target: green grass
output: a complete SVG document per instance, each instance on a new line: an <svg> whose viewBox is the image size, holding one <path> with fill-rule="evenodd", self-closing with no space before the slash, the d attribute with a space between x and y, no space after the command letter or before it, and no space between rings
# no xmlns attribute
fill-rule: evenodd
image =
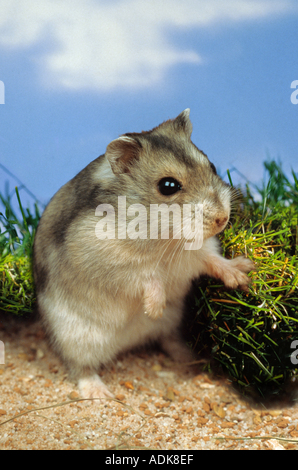
<svg viewBox="0 0 298 470"><path fill-rule="evenodd" d="M21 315L31 313L34 307L36 301L32 271L32 252L35 233L40 217L40 212L36 203L34 216L29 209L24 210L20 198L18 188L15 189L21 216L20 218L12 208L11 197L0 195L0 199L5 210L4 213L0 212L0 221L2 225L0 236L0 276L0 310L17 315Z"/></svg>
<svg viewBox="0 0 298 470"><path fill-rule="evenodd" d="M225 257L230 258L243 254L255 261L257 268L256 272L250 274L252 282L249 292L227 291L220 282L207 278L196 282L193 317L188 326L191 344L197 352L208 351L216 362L228 375L233 382L246 392L257 391L263 395L267 393L279 393L289 381L298 374L298 366L291 363L291 355L297 348L291 349L292 342L298 339L298 223L297 219L298 199L298 178L293 172L290 179L286 177L280 164L273 161L266 161L265 165L267 182L259 189L247 184L243 191L241 202L235 206L230 224L221 237ZM17 216L12 207L11 198L0 196L5 211L0 216L2 227L0 235L0 263L2 274L0 280L0 309L10 314L21 315L32 311L35 304L35 297L31 263L34 237L40 215L37 204L33 213L28 209L23 209L17 188L16 193L21 216Z"/></svg>
<svg viewBox="0 0 298 470"><path fill-rule="evenodd" d="M260 394L279 393L285 384L298 373L297 365L291 363L291 355L297 348L291 349L292 341L298 340L298 227L297 219L298 199L298 181L296 175L292 172L293 182L285 176L280 165L273 161L265 163L269 183L258 189L258 198L252 196L249 185L241 203L234 213L231 224L221 236L225 257L230 258L243 254L254 260L258 271L251 273L252 283L248 293L240 291L227 291L224 287L210 278L196 285L196 303L197 315L191 326L194 346L196 350L206 349L229 375L232 381L247 391L257 390Z"/></svg>

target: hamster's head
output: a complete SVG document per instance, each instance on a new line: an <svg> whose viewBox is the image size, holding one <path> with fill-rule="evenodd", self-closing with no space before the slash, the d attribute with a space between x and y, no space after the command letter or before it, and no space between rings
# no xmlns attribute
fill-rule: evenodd
<svg viewBox="0 0 298 470"><path fill-rule="evenodd" d="M203 238L206 239L219 233L226 227L230 216L230 206L232 195L232 188L217 175L215 167L204 153L195 146L191 140L192 126L189 116L189 109L185 109L176 119L167 121L150 131L139 133L128 133L111 142L108 146L105 155L109 162L115 178L115 189L119 194L127 196L127 204L143 204L148 210L153 205L165 204L169 206L177 203L182 209L186 204L192 207L190 219L194 220L195 214L195 205L200 204L203 211Z"/></svg>

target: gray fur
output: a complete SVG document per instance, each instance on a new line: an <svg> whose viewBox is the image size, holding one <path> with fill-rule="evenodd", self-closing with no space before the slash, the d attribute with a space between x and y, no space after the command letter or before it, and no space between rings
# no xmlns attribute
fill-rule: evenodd
<svg viewBox="0 0 298 470"><path fill-rule="evenodd" d="M149 132L126 134L110 143L104 155L93 161L74 178L61 188L48 205L41 219L36 235L34 249L34 272L40 313L53 344L72 374L78 379L81 393L87 398L112 395L97 374L99 368L113 359L121 351L158 339L165 351L181 362L193 357L180 338L180 327L184 300L193 279L205 274L220 278L229 287L247 286L249 279L245 273L251 270L253 266L249 260L241 257L231 260L224 259L220 254L220 247L216 236L227 224L230 213L231 189L216 174L206 155L190 141L192 127L187 109L175 119L167 121ZM139 202L149 210L151 204L204 204L204 246L198 251L183 251L184 240L117 239L99 240L95 235L95 228L98 221L95 211L100 204L109 204L117 208L118 196L126 196L127 207ZM178 180L182 189L175 194L165 197L158 190L158 182L165 177L172 177ZM119 222L116 216L116 229Z"/></svg>

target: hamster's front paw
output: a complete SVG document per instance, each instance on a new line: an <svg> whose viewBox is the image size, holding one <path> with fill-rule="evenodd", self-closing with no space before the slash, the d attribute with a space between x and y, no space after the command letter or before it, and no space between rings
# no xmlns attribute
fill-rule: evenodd
<svg viewBox="0 0 298 470"><path fill-rule="evenodd" d="M96 398L114 398L114 396L109 390L105 384L101 381L100 377L96 374L79 379L78 384L79 390L82 397L87 399Z"/></svg>
<svg viewBox="0 0 298 470"><path fill-rule="evenodd" d="M240 256L228 261L228 263L223 271L222 279L226 286L230 288L235 289L239 287L246 291L248 290L248 286L251 282L251 279L245 274L254 270L255 270L255 266L253 262L249 259L242 256Z"/></svg>
<svg viewBox="0 0 298 470"><path fill-rule="evenodd" d="M240 256L230 260L224 258L220 256L209 256L208 261L206 264L206 274L207 274L218 279L221 279L227 287L232 289L241 288L247 291L251 280L246 273L256 270L254 263L249 259L244 257L245 256Z"/></svg>
<svg viewBox="0 0 298 470"><path fill-rule="evenodd" d="M150 281L145 285L144 294L144 313L153 319L161 318L166 305L166 298L164 290L162 285L160 281L156 279Z"/></svg>
<svg viewBox="0 0 298 470"><path fill-rule="evenodd" d="M148 304L144 311L144 314L147 315L154 320L162 317L164 308L165 308L165 305L160 306L158 305L154 305L150 306Z"/></svg>

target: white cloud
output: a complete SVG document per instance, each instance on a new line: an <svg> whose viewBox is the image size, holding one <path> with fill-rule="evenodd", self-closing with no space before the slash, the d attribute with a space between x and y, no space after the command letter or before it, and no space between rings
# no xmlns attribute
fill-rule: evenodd
<svg viewBox="0 0 298 470"><path fill-rule="evenodd" d="M180 48L174 43L170 32L192 28L212 27L217 24L227 25L234 22L267 18L297 10L293 0L131 0L107 0L103 1L89 0L0 0L0 48L26 52L36 63L38 71L45 85L52 87L75 89L111 90L120 88L129 89L145 88L157 84L164 78L171 67L178 64L189 63L198 64L202 62L202 58L197 51Z"/></svg>

